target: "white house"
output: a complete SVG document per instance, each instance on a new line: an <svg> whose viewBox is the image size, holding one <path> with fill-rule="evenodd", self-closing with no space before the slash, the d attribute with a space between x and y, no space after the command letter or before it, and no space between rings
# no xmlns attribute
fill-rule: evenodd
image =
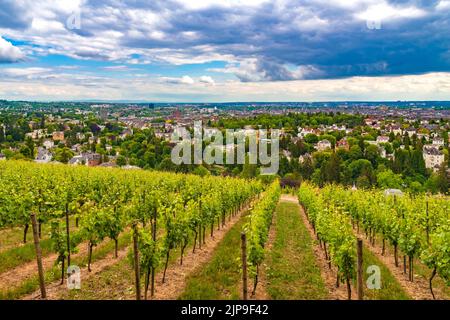
<svg viewBox="0 0 450 320"><path fill-rule="evenodd" d="M310 154L308 153L305 154L300 156L299 158L299 162L302 163L303 163L308 159L312 160L312 158Z"/></svg>
<svg viewBox="0 0 450 320"><path fill-rule="evenodd" d="M319 151L324 151L328 149L331 149L332 145L331 145L330 141L326 140L322 140L317 143L316 148Z"/></svg>
<svg viewBox="0 0 450 320"><path fill-rule="evenodd" d="M85 138L85 134L80 132L76 133L76 138L79 140L84 140Z"/></svg>
<svg viewBox="0 0 450 320"><path fill-rule="evenodd" d="M443 164L445 160L445 156L444 155L439 149L435 148L424 148L423 152L423 156L425 161L425 165L427 169L432 169L436 172L442 164Z"/></svg>
<svg viewBox="0 0 450 320"><path fill-rule="evenodd" d="M387 155L386 150L384 147L380 146L379 149L380 157L385 158L386 158Z"/></svg>
<svg viewBox="0 0 450 320"><path fill-rule="evenodd" d="M394 135L401 134L402 134L402 130L400 126L398 125L392 125L390 128L390 132L394 133Z"/></svg>
<svg viewBox="0 0 450 320"><path fill-rule="evenodd" d="M47 132L45 129L38 129L26 134L26 136L36 140L39 139L40 139L46 136Z"/></svg>
<svg viewBox="0 0 450 320"><path fill-rule="evenodd" d="M432 144L439 147L444 146L444 139L439 137L437 137L433 139Z"/></svg>
<svg viewBox="0 0 450 320"><path fill-rule="evenodd" d="M298 137L304 138L307 134L313 134L315 133L314 129L308 128L303 128L299 127L298 130Z"/></svg>
<svg viewBox="0 0 450 320"><path fill-rule="evenodd" d="M378 144L383 143L388 143L389 141L389 137L387 136L378 136L376 140Z"/></svg>
<svg viewBox="0 0 450 320"><path fill-rule="evenodd" d="M40 163L47 163L51 161L53 157L52 153L47 150L47 149L40 147L39 146L37 155L35 159L35 162Z"/></svg>
<svg viewBox="0 0 450 320"><path fill-rule="evenodd" d="M415 128L410 127L405 130L409 137L411 137L418 132L417 131Z"/></svg>
<svg viewBox="0 0 450 320"><path fill-rule="evenodd" d="M43 142L43 146L48 150L52 149L54 146L54 141L50 140L46 139L48 140L46 140Z"/></svg>

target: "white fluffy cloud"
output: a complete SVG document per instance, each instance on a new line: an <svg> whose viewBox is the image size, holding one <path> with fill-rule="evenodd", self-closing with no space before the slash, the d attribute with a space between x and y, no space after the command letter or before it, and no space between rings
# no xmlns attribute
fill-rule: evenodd
<svg viewBox="0 0 450 320"><path fill-rule="evenodd" d="M76 99L133 100L167 102L184 102L191 101L195 102L254 101L313 101L372 100L377 101L394 100L450 100L450 73L432 73L424 75L419 75L392 77L354 77L346 79L322 80L302 80L290 81L242 82L235 80L223 82L215 82L215 86L207 85L199 81L194 81L191 77L171 78L131 77L123 79L93 76L89 74L80 74L58 73L54 70L34 69L22 73L13 68L9 68L6 72L15 77L4 77L0 74L0 96L5 99L46 100L71 100Z"/></svg>
<svg viewBox="0 0 450 320"><path fill-rule="evenodd" d="M7 63L16 62L21 60L25 58L25 56L23 52L18 48L12 45L12 44L1 37L0 38L0 63Z"/></svg>
<svg viewBox="0 0 450 320"><path fill-rule="evenodd" d="M208 76L201 76L199 79L200 82L203 83L210 84L214 85L215 83L214 79L212 77Z"/></svg>
<svg viewBox="0 0 450 320"><path fill-rule="evenodd" d="M161 77L161 80L164 82L172 84L186 84L184 85L194 84L195 81L189 76L186 75L179 78L175 77Z"/></svg>

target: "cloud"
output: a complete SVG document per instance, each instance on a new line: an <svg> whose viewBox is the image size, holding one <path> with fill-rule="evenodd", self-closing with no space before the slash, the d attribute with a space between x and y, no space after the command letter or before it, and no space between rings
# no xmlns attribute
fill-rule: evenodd
<svg viewBox="0 0 450 320"><path fill-rule="evenodd" d="M213 78L209 76L202 76L199 78L199 82L213 85L215 84L215 82Z"/></svg>
<svg viewBox="0 0 450 320"><path fill-rule="evenodd" d="M180 78L170 77L161 77L161 80L164 82L172 84L194 84L195 81L189 76L185 75Z"/></svg>
<svg viewBox="0 0 450 320"><path fill-rule="evenodd" d="M9 42L0 37L0 63L11 63L20 61L24 59L25 58L25 54L18 48L14 46Z"/></svg>
<svg viewBox="0 0 450 320"><path fill-rule="evenodd" d="M8 1L0 3L0 33L6 38L28 43L27 54L36 57L47 55L62 55L81 60L107 61L122 64L177 65L202 64L220 61L229 66L223 72L244 82L287 81L302 79L335 79L358 76L409 75L450 71L450 1L446 0L285 0L269 1L255 0L193 1L187 2L179 0L132 1L100 0L82 1L30 0ZM82 30L70 30L66 25L67 18L79 8ZM381 19L381 30L367 29L366 20Z"/></svg>
<svg viewBox="0 0 450 320"><path fill-rule="evenodd" d="M223 68L211 68L207 71L223 73L230 73L234 74L243 82L275 81L302 80L319 78L322 72L313 66L291 66L290 68L278 62L271 60L266 60L259 58L251 58L240 62L237 64L230 64Z"/></svg>
<svg viewBox="0 0 450 320"><path fill-rule="evenodd" d="M125 65L117 65L115 66L111 66L103 67L104 70L113 71L127 71L128 69L129 68Z"/></svg>
<svg viewBox="0 0 450 320"><path fill-rule="evenodd" d="M51 70L33 76L24 81L25 77L0 76L0 94L3 99L48 100L57 101L79 99L132 100L170 102L215 102L238 101L344 101L379 100L450 100L450 73L432 73L424 75L414 75L395 77L390 76L380 77L353 77L346 79L278 81L252 82L242 82L235 80L215 84L211 86L198 82L188 85L181 83L173 83L169 85L160 79L132 77L126 79L120 78L97 77L87 74L56 74Z"/></svg>
<svg viewBox="0 0 450 320"><path fill-rule="evenodd" d="M39 79L37 78L43 79L47 78L52 77L49 73L53 70L48 68L31 67L29 68L4 68L0 69L0 74L4 77L24 79Z"/></svg>

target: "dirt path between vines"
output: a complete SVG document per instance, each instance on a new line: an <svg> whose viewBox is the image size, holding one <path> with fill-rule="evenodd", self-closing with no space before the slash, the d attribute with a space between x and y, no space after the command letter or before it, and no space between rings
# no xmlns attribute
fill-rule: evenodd
<svg viewBox="0 0 450 320"><path fill-rule="evenodd" d="M28 262L17 267L0 274L0 291L4 291L18 286L25 281L28 280L37 275L37 263L35 257L32 261ZM56 254L51 254L42 258L42 262L44 270L44 272L49 269L53 267L57 259L58 255ZM79 248L78 253L70 255L75 258L84 254L87 254L87 242L85 245L81 244Z"/></svg>
<svg viewBox="0 0 450 320"><path fill-rule="evenodd" d="M345 282L340 284L339 288L336 288L336 279L337 269L332 265L330 269L326 260L324 252L316 240L316 236L312 227L307 218L302 206L300 205L299 213L304 225L310 234L312 241L313 249L317 264L319 266L322 278L329 293L329 300L348 300L348 295L346 286ZM297 197L289 195L285 195L284 201L288 201L298 203ZM351 298L352 300L356 299L356 290L352 284L351 288L352 292Z"/></svg>
<svg viewBox="0 0 450 320"><path fill-rule="evenodd" d="M89 280L104 270L104 269L117 263L126 257L129 247L126 247L118 251L118 258L115 258L114 254L114 250L106 255L107 256L99 260L92 263L91 268L92 272L89 272L87 266L80 268L81 278L81 282ZM64 285L61 285L59 280L52 283L46 286L47 300L56 300L60 298L65 292L66 294L68 289L66 283L67 279L65 279ZM40 291L36 291L33 293L25 296L20 299L24 300L35 300L40 299Z"/></svg>
<svg viewBox="0 0 450 320"><path fill-rule="evenodd" d="M387 249L388 246L386 244L386 252L385 256L381 255L382 247L379 243L379 241L375 243L375 247L367 240L365 243L365 248L371 252L388 268L391 273L399 283L409 296L415 300L428 300L433 299L426 280L417 276L414 277L414 282L409 282L407 274L403 274L403 268L402 264L403 258L399 253L399 267L396 268L393 253L390 255ZM445 299L445 298L441 291L437 288L433 288L434 293L437 299ZM354 231L361 239L365 239L365 235L361 232L358 233L356 230Z"/></svg>
<svg viewBox="0 0 450 320"><path fill-rule="evenodd" d="M17 287L23 282L32 278L37 275L37 263L35 257L32 261L28 262L17 267L0 274L0 291L6 291L13 288ZM42 258L43 267L44 271L51 269L54 265L57 259L57 254L51 254ZM77 246L78 252L71 255L71 258L76 258L82 256L86 256L88 253L87 242L83 242ZM106 244L106 241L99 244L98 248L100 248Z"/></svg>

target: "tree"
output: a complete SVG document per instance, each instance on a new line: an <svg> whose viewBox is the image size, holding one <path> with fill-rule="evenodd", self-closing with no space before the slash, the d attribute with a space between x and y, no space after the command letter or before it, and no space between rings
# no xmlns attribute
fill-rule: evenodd
<svg viewBox="0 0 450 320"><path fill-rule="evenodd" d="M27 137L25 141L25 145L21 148L20 153L22 153L25 157L30 159L34 159L35 155L35 146L33 141L32 138L28 137Z"/></svg>
<svg viewBox="0 0 450 320"><path fill-rule="evenodd" d="M256 177L257 171L257 165L255 164L251 164L250 165L248 156L246 156L245 163L242 170L241 175L244 178L252 178Z"/></svg>
<svg viewBox="0 0 450 320"><path fill-rule="evenodd" d="M116 162L117 166L125 166L127 163L127 161L125 157L121 155L120 154L117 158Z"/></svg>
<svg viewBox="0 0 450 320"><path fill-rule="evenodd" d="M422 192L423 191L423 187L421 183L417 181L413 181L409 186L409 189L412 194L418 194Z"/></svg>
<svg viewBox="0 0 450 320"><path fill-rule="evenodd" d="M312 134L307 134L304 139L305 141L306 142L312 144L317 143L319 140L317 136L318 135Z"/></svg>
<svg viewBox="0 0 450 320"><path fill-rule="evenodd" d="M379 172L377 175L377 182L379 187L383 189L387 189L391 188L396 189L401 189L403 182L402 178L400 174L396 174L391 170L387 170L385 171Z"/></svg>
<svg viewBox="0 0 450 320"><path fill-rule="evenodd" d="M370 161L371 162L373 166L375 166L379 157L379 153L378 146L374 145L370 145L366 147L365 154L366 159Z"/></svg>
<svg viewBox="0 0 450 320"><path fill-rule="evenodd" d="M356 184L358 188L364 188L362 189L369 188L371 185L371 183L368 177L364 175L362 175L358 177L356 181Z"/></svg>
<svg viewBox="0 0 450 320"><path fill-rule="evenodd" d="M57 148L55 151L55 160L60 162L63 163L68 163L68 162L74 155L74 154L69 148L65 147L63 148Z"/></svg>
<svg viewBox="0 0 450 320"><path fill-rule="evenodd" d="M416 149L411 152L411 166L413 170L417 173L424 175L426 174L426 168L424 159L421 150Z"/></svg>
<svg viewBox="0 0 450 320"><path fill-rule="evenodd" d="M361 150L360 146L356 145L354 145L350 148L349 153L349 158L353 160L357 160L362 158L363 156L362 150Z"/></svg>
<svg viewBox="0 0 450 320"><path fill-rule="evenodd" d="M304 179L310 179L314 171L314 167L312 162L311 157L306 157L300 167L300 172Z"/></svg>
<svg viewBox="0 0 450 320"><path fill-rule="evenodd" d="M340 181L340 170L341 160L337 154L333 153L328 161L324 163L323 167L321 168L322 172L322 176L324 181L332 183L339 183Z"/></svg>
<svg viewBox="0 0 450 320"><path fill-rule="evenodd" d="M203 177L211 174L209 170L202 165L197 165L193 171L193 174L195 174Z"/></svg>
<svg viewBox="0 0 450 320"><path fill-rule="evenodd" d="M437 174L437 182L436 180L437 190L440 192L444 194L447 194L449 191L449 187L447 175L447 172L445 164L442 164Z"/></svg>
<svg viewBox="0 0 450 320"><path fill-rule="evenodd" d="M285 156L281 155L280 157L279 168L279 175L283 177L286 174L290 172L291 172L291 167L289 161Z"/></svg>
<svg viewBox="0 0 450 320"><path fill-rule="evenodd" d="M5 137L4 130L3 126L0 125L0 143L3 143L5 141Z"/></svg>

